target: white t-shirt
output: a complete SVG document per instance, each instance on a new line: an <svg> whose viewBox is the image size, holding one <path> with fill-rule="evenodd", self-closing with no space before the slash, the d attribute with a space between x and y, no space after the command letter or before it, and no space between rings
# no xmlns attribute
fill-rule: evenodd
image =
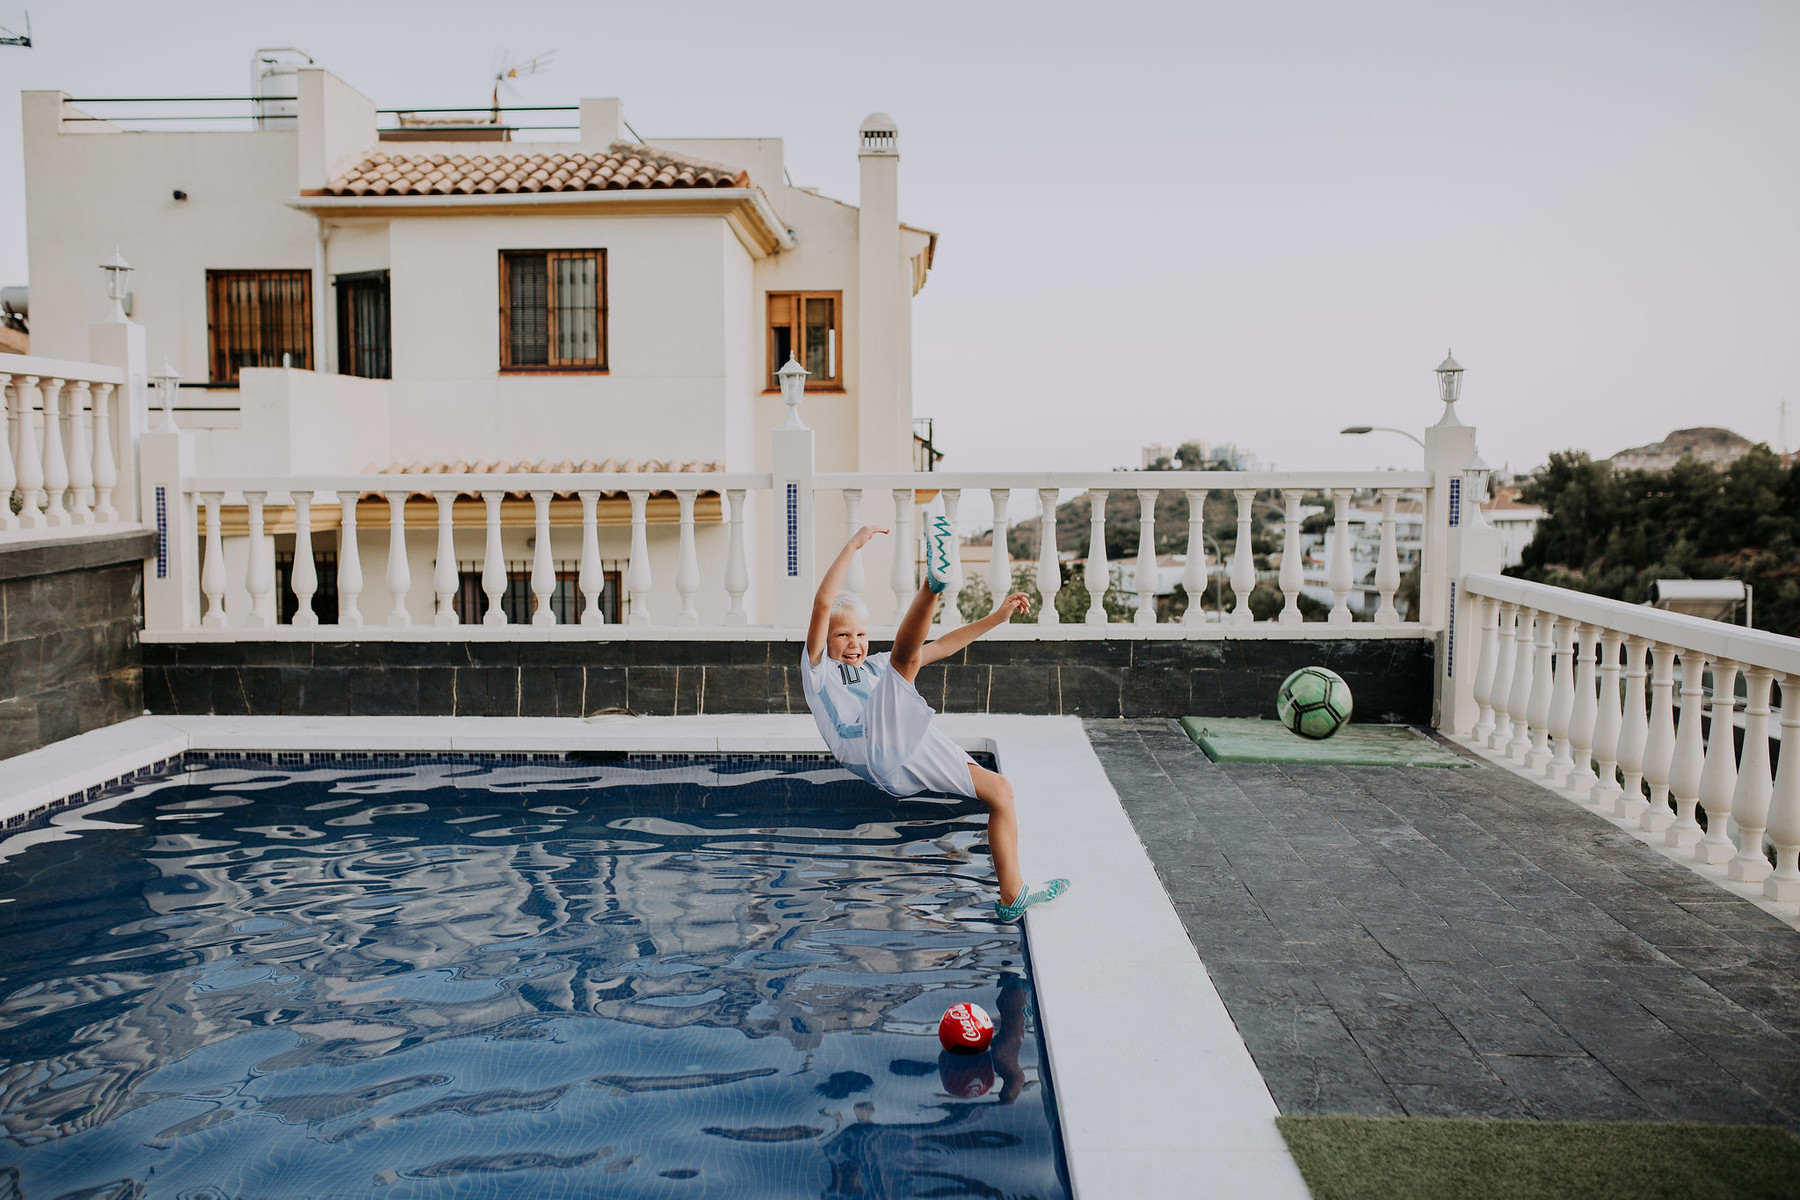
<svg viewBox="0 0 1800 1200"><path fill-rule="evenodd" d="M823 655L816 665L802 648L802 676L805 699L826 744L841 764L866 781L877 783L870 769L869 741L864 721L864 715L878 679L891 672L888 653L878 653L853 666Z"/></svg>
<svg viewBox="0 0 1800 1200"><path fill-rule="evenodd" d="M933 725L934 712L910 681L892 668L889 653L879 653L854 666L825 657L814 665L803 646L801 653L801 671L806 701L827 746L844 767L871 784L899 797L928 793L975 798L969 755Z"/></svg>

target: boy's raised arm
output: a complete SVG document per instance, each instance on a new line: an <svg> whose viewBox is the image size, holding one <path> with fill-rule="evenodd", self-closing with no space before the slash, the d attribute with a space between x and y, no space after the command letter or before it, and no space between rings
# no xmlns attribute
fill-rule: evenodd
<svg viewBox="0 0 1800 1200"><path fill-rule="evenodd" d="M840 589L851 558L877 534L888 534L888 528L865 524L846 543L824 573L814 599L807 637L808 661L816 665L821 659L826 647L831 606Z"/></svg>
<svg viewBox="0 0 1800 1200"><path fill-rule="evenodd" d="M1005 598L997 608L988 616L956 628L923 647L921 653L921 665L928 664L955 653L996 627L1009 621L1015 612L1023 613L1029 610L1029 597L1023 593L1013 593Z"/></svg>

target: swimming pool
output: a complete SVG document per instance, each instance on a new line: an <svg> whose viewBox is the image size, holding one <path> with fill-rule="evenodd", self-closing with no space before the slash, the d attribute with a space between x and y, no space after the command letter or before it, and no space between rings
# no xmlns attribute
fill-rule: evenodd
<svg viewBox="0 0 1800 1200"><path fill-rule="evenodd" d="M0 1181L35 1196L743 1196L1068 1195L1022 930L991 924L991 880L978 804L889 800L819 756L289 755L187 757L175 770L60 814L62 841L35 830L0 842L0 1125ZM987 1006L1002 1029L995 1051L973 1060L939 1053L936 1017L964 998Z"/></svg>

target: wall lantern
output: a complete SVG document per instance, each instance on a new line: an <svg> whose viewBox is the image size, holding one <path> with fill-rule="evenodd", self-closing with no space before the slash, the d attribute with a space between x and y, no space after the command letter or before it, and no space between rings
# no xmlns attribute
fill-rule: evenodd
<svg viewBox="0 0 1800 1200"><path fill-rule="evenodd" d="M1446 404L1445 413L1437 424L1441 425L1453 426L1462 424L1455 416L1453 407L1460 395L1463 368L1447 350L1447 357L1435 370L1437 375L1440 399Z"/></svg>
<svg viewBox="0 0 1800 1200"><path fill-rule="evenodd" d="M157 373L152 376L150 381L158 395L164 415L162 430L166 432L178 432L178 427L173 414L181 377L165 357L164 363Z"/></svg>
<svg viewBox="0 0 1800 1200"><path fill-rule="evenodd" d="M777 373L783 401L787 408L787 417L783 428L790 429L805 428L800 418L799 409L804 393L805 380L808 373L791 354L789 360Z"/></svg>
<svg viewBox="0 0 1800 1200"><path fill-rule="evenodd" d="M116 247L115 253L109 260L100 264L101 269L107 273L107 295L113 305L108 317L109 323L124 323L127 319L126 302L129 296L127 278L133 269Z"/></svg>

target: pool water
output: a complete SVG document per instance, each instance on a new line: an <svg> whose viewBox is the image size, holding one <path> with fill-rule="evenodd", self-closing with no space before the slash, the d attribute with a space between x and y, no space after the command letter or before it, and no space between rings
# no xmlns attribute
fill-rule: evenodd
<svg viewBox="0 0 1800 1200"><path fill-rule="evenodd" d="M0 1196L108 1198L345 1197L1065 1197L1068 1191L1021 928L993 923L984 811L974 801L888 798L822 758L806 756L263 756L190 756L165 775L123 786L0 844ZM935 1024L951 1003L977 1001L998 1023L995 1048L973 1059L940 1052Z"/></svg>

